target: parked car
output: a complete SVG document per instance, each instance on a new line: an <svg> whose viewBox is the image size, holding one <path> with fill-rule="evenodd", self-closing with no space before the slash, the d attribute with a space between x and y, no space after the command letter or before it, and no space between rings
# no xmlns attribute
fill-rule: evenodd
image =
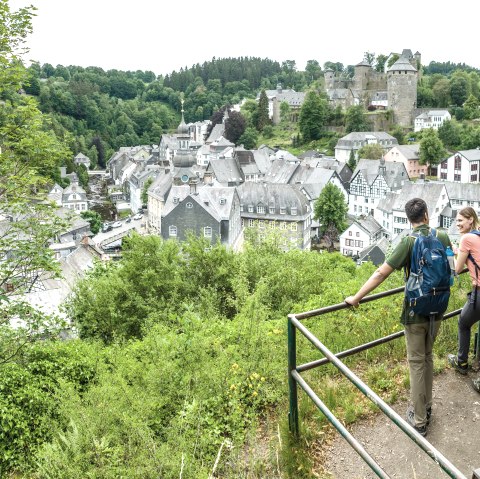
<svg viewBox="0 0 480 479"><path fill-rule="evenodd" d="M138 213L132 218L135 220L137 220L142 219L143 215L142 213Z"/></svg>
<svg viewBox="0 0 480 479"><path fill-rule="evenodd" d="M122 222L118 221L114 222L111 226L113 227L111 228L117 228L122 226Z"/></svg>
<svg viewBox="0 0 480 479"><path fill-rule="evenodd" d="M104 233L112 230L113 228L111 224L105 223L102 227L102 232Z"/></svg>
<svg viewBox="0 0 480 479"><path fill-rule="evenodd" d="M125 220L126 223L130 223L132 219L133 218L129 217Z"/></svg>

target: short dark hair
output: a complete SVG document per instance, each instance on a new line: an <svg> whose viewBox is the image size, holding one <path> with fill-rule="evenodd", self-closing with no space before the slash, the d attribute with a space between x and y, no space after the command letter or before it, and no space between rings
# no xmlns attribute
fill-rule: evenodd
<svg viewBox="0 0 480 479"><path fill-rule="evenodd" d="M426 212L428 214L428 210L426 202L420 198L414 198L410 200L405 204L405 212L410 223L420 223L424 220Z"/></svg>

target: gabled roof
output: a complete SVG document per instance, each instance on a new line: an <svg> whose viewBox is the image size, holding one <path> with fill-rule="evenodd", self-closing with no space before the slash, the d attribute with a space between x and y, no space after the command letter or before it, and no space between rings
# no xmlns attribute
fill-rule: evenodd
<svg viewBox="0 0 480 479"><path fill-rule="evenodd" d="M476 149L465 150L461 150L457 152L457 153L461 155L468 161L479 161L480 159L480 149L476 147Z"/></svg>
<svg viewBox="0 0 480 479"><path fill-rule="evenodd" d="M219 159L214 159L210 160L207 171L211 171L219 183L223 184L234 183L238 184L244 181L244 177L238 166L237 161L233 158L223 158Z"/></svg>
<svg viewBox="0 0 480 479"><path fill-rule="evenodd" d="M354 180L357 175L361 173L368 185L372 185L378 176L382 174L388 186L392 189L397 189L401 187L403 182L409 181L409 177L403 162L385 162L384 160L385 173L381 173L381 160L360 159L354 171L351 179Z"/></svg>
<svg viewBox="0 0 480 479"><path fill-rule="evenodd" d="M368 261L372 262L375 266L379 266L385 261L386 253L390 244L389 240L385 237L379 239L375 244L371 245L359 252L358 257L358 261Z"/></svg>
<svg viewBox="0 0 480 479"><path fill-rule="evenodd" d="M411 182L405 184L401 190L397 193L389 193L386 198L379 203L378 209L391 213L393 211L404 211L404 209L406 202L413 198L421 198L426 202L428 210L431 215L435 210L436 205L445 187L444 183L424 182L409 183Z"/></svg>
<svg viewBox="0 0 480 479"><path fill-rule="evenodd" d="M299 166L299 164L289 162L282 159L272 160L270 167L265 174L265 181L270 183L287 184L289 183L294 173Z"/></svg>
<svg viewBox="0 0 480 479"><path fill-rule="evenodd" d="M352 145L356 142L364 142L370 138L375 138L379 141L390 141L392 145L398 145L398 140L394 137L386 132L351 132L338 140L335 149L340 148L346 148L351 149Z"/></svg>
<svg viewBox="0 0 480 479"><path fill-rule="evenodd" d="M211 131L209 136L205 142L205 143L209 144L217 140L224 134L225 130L225 124L223 123L219 123L215 125L214 126Z"/></svg>
<svg viewBox="0 0 480 479"><path fill-rule="evenodd" d="M420 145L418 144L411 144L407 145L397 145L391 149L395 148L405 159L410 160L419 160L419 149Z"/></svg>
<svg viewBox="0 0 480 479"><path fill-rule="evenodd" d="M353 221L352 225L356 225L366 233L370 237L374 236L384 229L374 218L372 215L368 215L364 216L360 216Z"/></svg>
<svg viewBox="0 0 480 479"><path fill-rule="evenodd" d="M480 183L463 183L455 182L443 181L439 183L446 185L445 186L450 200L457 199L455 200L480 201Z"/></svg>

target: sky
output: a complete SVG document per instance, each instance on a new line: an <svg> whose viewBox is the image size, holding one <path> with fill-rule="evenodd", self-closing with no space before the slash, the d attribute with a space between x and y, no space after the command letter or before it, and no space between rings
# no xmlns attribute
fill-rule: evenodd
<svg viewBox="0 0 480 479"><path fill-rule="evenodd" d="M480 54L478 46L478 19L472 3L459 0L445 8L434 0L406 0L393 3L377 0L344 0L337 2L305 0L274 2L270 0L244 0L237 2L214 0L193 1L145 0L8 0L11 11L30 5L37 7L32 33L26 41L30 51L24 60L57 65L95 66L105 69L153 71L157 75L163 75L216 58L257 57L279 61L294 60L298 70L304 70L307 60L317 60L321 66L327 61L341 63L345 66L359 63L367 52L386 55L406 49L421 53L422 64L427 65L431 61L461 63L480 68Z"/></svg>

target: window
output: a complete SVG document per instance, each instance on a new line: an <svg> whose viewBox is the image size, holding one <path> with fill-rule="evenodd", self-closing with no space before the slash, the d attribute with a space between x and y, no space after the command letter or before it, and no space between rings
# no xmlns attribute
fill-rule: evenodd
<svg viewBox="0 0 480 479"><path fill-rule="evenodd" d="M474 163L475 164L471 164L471 171L477 171L478 167L478 164Z"/></svg>
<svg viewBox="0 0 480 479"><path fill-rule="evenodd" d="M454 174L454 181L460 182L461 180L461 175L459 174Z"/></svg>
<svg viewBox="0 0 480 479"><path fill-rule="evenodd" d="M293 222L290 225L290 230L294 232L295 231L297 231L298 227L297 223Z"/></svg>
<svg viewBox="0 0 480 479"><path fill-rule="evenodd" d="M249 205L248 208L248 212L252 213L254 212L254 208L253 205Z"/></svg>
<svg viewBox="0 0 480 479"><path fill-rule="evenodd" d="M260 214L265 214L265 206L259 206L261 205L257 206L257 213Z"/></svg>
<svg viewBox="0 0 480 479"><path fill-rule="evenodd" d="M172 237L176 237L177 235L177 227L173 225L169 226L169 236Z"/></svg>
<svg viewBox="0 0 480 479"><path fill-rule="evenodd" d="M244 210L244 205L242 204L240 204L240 212L243 212Z"/></svg>
<svg viewBox="0 0 480 479"><path fill-rule="evenodd" d="M441 172L441 178L442 180L446 180L447 178L447 173L445 172Z"/></svg>
<svg viewBox="0 0 480 479"><path fill-rule="evenodd" d="M297 207L291 207L291 215L297 215Z"/></svg>
<svg viewBox="0 0 480 479"><path fill-rule="evenodd" d="M458 154L457 156L456 154L454 163L454 167L456 170L460 170L461 168L461 158Z"/></svg>
<svg viewBox="0 0 480 479"><path fill-rule="evenodd" d="M473 174L475 175L471 175L470 181L473 182L477 182L477 176L478 178L477 174Z"/></svg>
<svg viewBox="0 0 480 479"><path fill-rule="evenodd" d="M211 238L212 236L212 228L210 227L204 227L204 237L206 237Z"/></svg>
<svg viewBox="0 0 480 479"><path fill-rule="evenodd" d="M352 236L352 232L350 229L349 234L349 236Z"/></svg>
<svg viewBox="0 0 480 479"><path fill-rule="evenodd" d="M280 210L280 214L286 214L286 207L281 207Z"/></svg>
<svg viewBox="0 0 480 479"><path fill-rule="evenodd" d="M286 230L287 228L287 223L285 222L281 222L280 225L280 229L282 230Z"/></svg>
<svg viewBox="0 0 480 479"><path fill-rule="evenodd" d="M186 208L188 209L192 209L193 208L193 204L191 202L187 202L186 204Z"/></svg>
<svg viewBox="0 0 480 479"><path fill-rule="evenodd" d="M226 199L222 197L221 199L220 197L219 203L220 201L220 205L225 205L226 203Z"/></svg>
<svg viewBox="0 0 480 479"><path fill-rule="evenodd" d="M253 219L249 219L248 222L248 226L250 227L254 227L255 224L255 220Z"/></svg>
<svg viewBox="0 0 480 479"><path fill-rule="evenodd" d="M355 246L358 247L363 247L363 241L359 240L355 240Z"/></svg>
<svg viewBox="0 0 480 479"><path fill-rule="evenodd" d="M271 206L269 208L269 213L271 214L275 214L275 207Z"/></svg>
<svg viewBox="0 0 480 479"><path fill-rule="evenodd" d="M269 221L269 225L270 229L274 229L275 227L275 221Z"/></svg>
<svg viewBox="0 0 480 479"><path fill-rule="evenodd" d="M360 232L357 231L356 233L356 237L359 237L360 236Z"/></svg>
<svg viewBox="0 0 480 479"><path fill-rule="evenodd" d="M263 228L261 229L265 228L265 221L263 220L259 220L259 228Z"/></svg>

